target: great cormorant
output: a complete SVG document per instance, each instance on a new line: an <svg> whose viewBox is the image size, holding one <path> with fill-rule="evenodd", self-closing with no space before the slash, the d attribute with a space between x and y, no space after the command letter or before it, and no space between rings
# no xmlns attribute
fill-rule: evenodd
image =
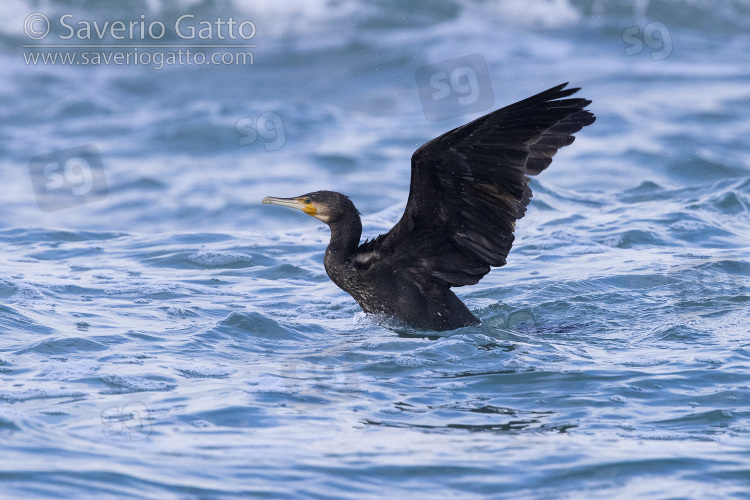
<svg viewBox="0 0 750 500"><path fill-rule="evenodd" d="M359 212L347 196L333 191L318 191L292 198L265 197L262 202L296 208L326 223L332 232L324 259L325 270L334 283L352 296L366 313L382 313L412 327L431 330L448 330L480 323L450 288L475 284L494 267L504 266L514 238L515 222L524 215L531 196L528 175L535 175L547 168L558 149L574 142L573 134L595 121L595 116L585 108L591 101L580 98L567 98L581 89L565 89L566 83L485 115L469 123L447 132L423 145L412 155L410 192L404 215L390 231L359 245L362 229Z"/></svg>

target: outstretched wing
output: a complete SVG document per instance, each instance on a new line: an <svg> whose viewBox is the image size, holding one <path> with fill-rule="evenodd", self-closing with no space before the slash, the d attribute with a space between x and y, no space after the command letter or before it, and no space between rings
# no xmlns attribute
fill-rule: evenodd
<svg viewBox="0 0 750 500"><path fill-rule="evenodd" d="M415 275L429 278L445 286L475 285L493 266L504 266L514 238L515 222L524 215L531 196L527 175L536 175L547 167L558 149L575 141L572 134L595 121L594 115L583 108L592 102L581 98L566 98L577 92L578 88L565 89L566 83L490 113L440 136L423 145L413 154L410 192L405 212L397 224L387 233L360 246L354 261L366 267L369 261L390 260L394 265L413 271Z"/></svg>

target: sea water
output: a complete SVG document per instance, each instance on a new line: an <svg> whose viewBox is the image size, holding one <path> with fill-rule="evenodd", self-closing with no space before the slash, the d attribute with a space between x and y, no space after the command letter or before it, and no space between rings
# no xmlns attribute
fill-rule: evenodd
<svg viewBox="0 0 750 500"><path fill-rule="evenodd" d="M746 1L440 0L436 2L304 1L281 2L193 1L90 2L6 0L0 20L0 498L107 498L436 498L750 498L750 34L750 4ZM531 185L534 195L506 265L456 293L484 324L443 333L395 329L367 315L326 277L322 262L329 235L327 226L299 212L260 204L264 196L293 196L324 188L348 194L363 214L364 237L375 237L398 221L408 196L411 153L424 142L477 116L569 80L598 117ZM181 44L194 45L193 54L225 56L218 64L166 60ZM76 54L76 63L33 61L41 53Z"/></svg>

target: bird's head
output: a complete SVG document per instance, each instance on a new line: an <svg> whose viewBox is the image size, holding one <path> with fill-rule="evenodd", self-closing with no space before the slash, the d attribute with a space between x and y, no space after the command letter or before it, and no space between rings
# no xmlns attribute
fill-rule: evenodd
<svg viewBox="0 0 750 500"><path fill-rule="evenodd" d="M322 221L327 224L334 222L352 213L358 215L358 212L349 198L342 194L331 191L317 191L296 197L290 198L265 197L262 202L264 204L274 204L293 208L297 209Z"/></svg>

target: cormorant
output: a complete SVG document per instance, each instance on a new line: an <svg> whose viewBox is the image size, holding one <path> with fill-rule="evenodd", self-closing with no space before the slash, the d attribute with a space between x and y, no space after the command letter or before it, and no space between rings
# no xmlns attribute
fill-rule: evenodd
<svg viewBox="0 0 750 500"><path fill-rule="evenodd" d="M495 111L445 133L421 146L412 156L410 193L404 214L390 231L360 245L362 226L359 212L347 196L333 191L318 191L292 198L265 197L262 203L296 208L326 223L332 232L324 259L325 270L334 283L352 296L366 313L382 313L414 328L443 331L481 323L452 291L451 287L476 284L493 267L504 266L514 238L515 222L524 215L531 196L528 175L536 175L548 167L558 149L574 142L573 134L595 121L595 116L584 108L592 102L581 98L567 98L581 89L567 87L565 83Z"/></svg>

